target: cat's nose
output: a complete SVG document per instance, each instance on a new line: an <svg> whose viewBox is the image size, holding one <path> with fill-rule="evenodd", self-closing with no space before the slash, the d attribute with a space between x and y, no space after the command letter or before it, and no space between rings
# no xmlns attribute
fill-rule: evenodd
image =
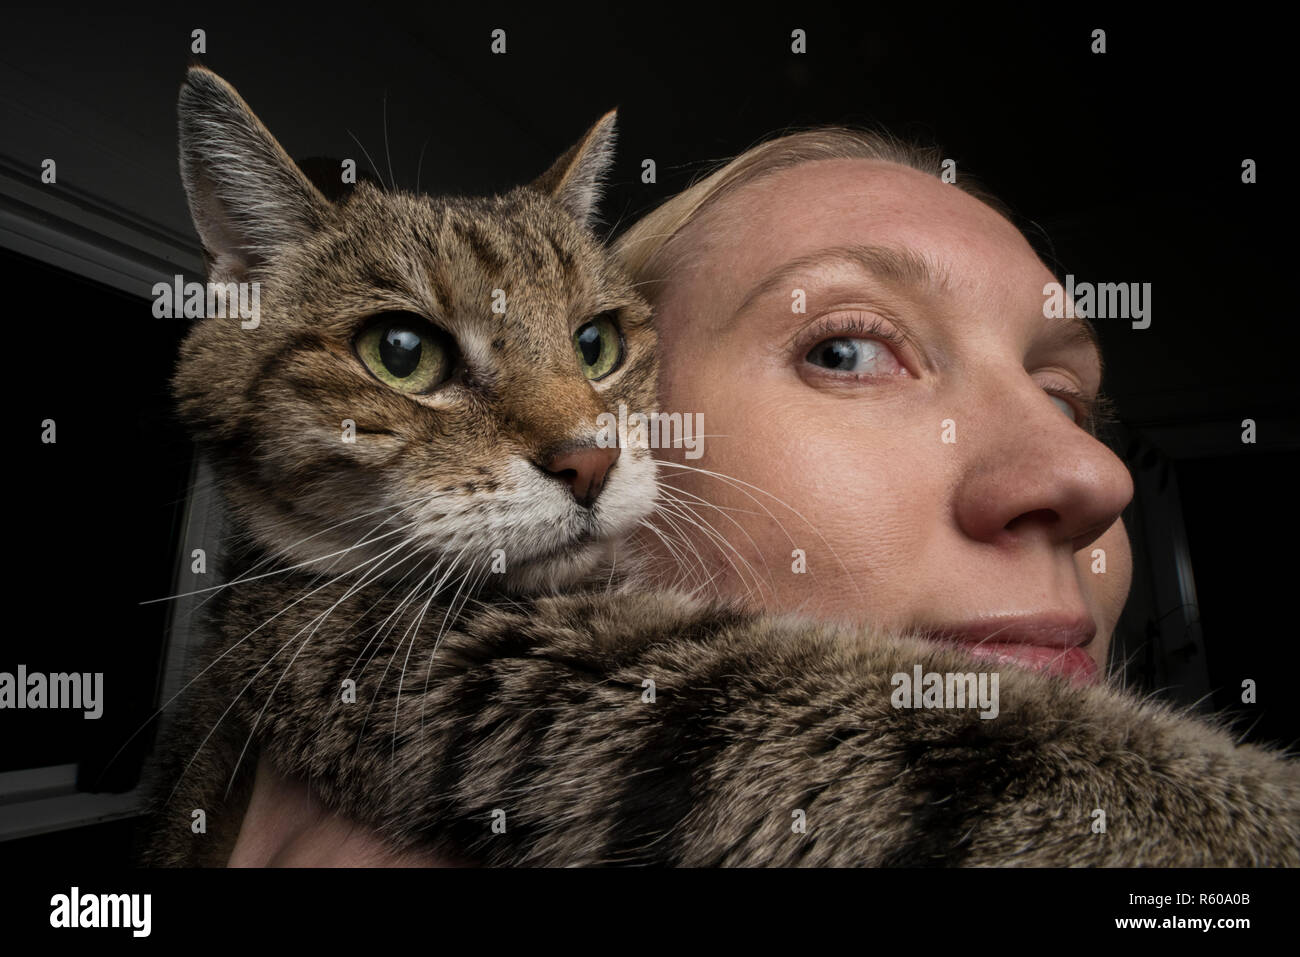
<svg viewBox="0 0 1300 957"><path fill-rule="evenodd" d="M603 486L607 474L620 455L620 448L581 447L568 449L543 459L542 467L545 471L568 484L576 501L585 508L593 505Z"/></svg>

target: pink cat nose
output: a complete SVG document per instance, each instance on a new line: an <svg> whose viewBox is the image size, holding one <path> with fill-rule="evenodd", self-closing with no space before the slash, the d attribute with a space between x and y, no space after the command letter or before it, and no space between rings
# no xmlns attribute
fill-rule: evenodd
<svg viewBox="0 0 1300 957"><path fill-rule="evenodd" d="M607 474L620 455L620 448L581 447L563 451L545 459L542 466L545 471L568 484L576 501L584 507L589 507L594 503L602 488Z"/></svg>

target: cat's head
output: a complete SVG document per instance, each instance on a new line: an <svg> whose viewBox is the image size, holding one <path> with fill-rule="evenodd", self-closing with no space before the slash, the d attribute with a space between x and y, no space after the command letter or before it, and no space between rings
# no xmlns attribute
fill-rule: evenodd
<svg viewBox="0 0 1300 957"><path fill-rule="evenodd" d="M193 219L208 258L210 283L258 283L256 319L204 317L184 342L174 385L182 416L211 457L241 529L281 560L339 572L368 561L358 574L422 576L436 566L453 583L467 569L483 570L508 588L528 590L563 584L589 572L650 513L655 493L655 466L647 448L598 448L601 413L651 411L655 401L655 340L648 307L590 229L602 175L611 163L615 114L609 113L534 183L492 198L430 198L358 183L343 201L330 202L289 157L231 86L207 69L192 68L179 100L181 171Z"/></svg>

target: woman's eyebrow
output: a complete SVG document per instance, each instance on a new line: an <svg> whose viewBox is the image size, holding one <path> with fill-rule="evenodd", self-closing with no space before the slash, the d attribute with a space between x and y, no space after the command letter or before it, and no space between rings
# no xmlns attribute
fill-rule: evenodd
<svg viewBox="0 0 1300 957"><path fill-rule="evenodd" d="M1099 370L1104 374L1105 365L1099 337L1095 326L1085 318L1077 316L1070 320L1063 320L1051 323L1044 335L1044 346L1048 348L1055 347L1066 349L1081 345L1089 347L1095 354Z"/></svg>
<svg viewBox="0 0 1300 957"><path fill-rule="evenodd" d="M777 290L789 291L796 287L797 281L811 269L832 264L849 264L884 282L922 292L946 292L950 290L948 268L911 247L870 244L852 244L821 249L789 261L775 268L751 288L727 324L743 313L757 301ZM1048 345L1066 348L1085 344L1095 353L1098 365L1104 372L1104 362L1098 334L1092 323L1080 316L1070 321L1053 323L1048 334Z"/></svg>
<svg viewBox="0 0 1300 957"><path fill-rule="evenodd" d="M821 249L789 261L775 268L751 288L733 315L741 314L759 299L779 289L793 289L795 280L812 268L838 263L852 265L886 283L909 287L918 291L943 290L947 287L948 271L914 249L898 246L854 244Z"/></svg>

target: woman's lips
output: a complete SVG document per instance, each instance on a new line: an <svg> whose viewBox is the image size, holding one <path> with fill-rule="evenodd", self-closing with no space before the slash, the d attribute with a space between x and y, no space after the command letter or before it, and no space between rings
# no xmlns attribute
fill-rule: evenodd
<svg viewBox="0 0 1300 957"><path fill-rule="evenodd" d="M1007 662L1082 683L1092 684L1098 682L1098 667L1084 649L1095 636L1096 626L1088 615L1056 615L982 617L964 624L926 629L930 636L937 640L958 644L974 656Z"/></svg>
<svg viewBox="0 0 1300 957"><path fill-rule="evenodd" d="M972 655L1011 663L1043 672L1068 678L1079 683L1094 684L1098 679L1098 669L1093 660L1078 647L1059 648L1022 644L987 642L976 645L964 645L965 649Z"/></svg>

